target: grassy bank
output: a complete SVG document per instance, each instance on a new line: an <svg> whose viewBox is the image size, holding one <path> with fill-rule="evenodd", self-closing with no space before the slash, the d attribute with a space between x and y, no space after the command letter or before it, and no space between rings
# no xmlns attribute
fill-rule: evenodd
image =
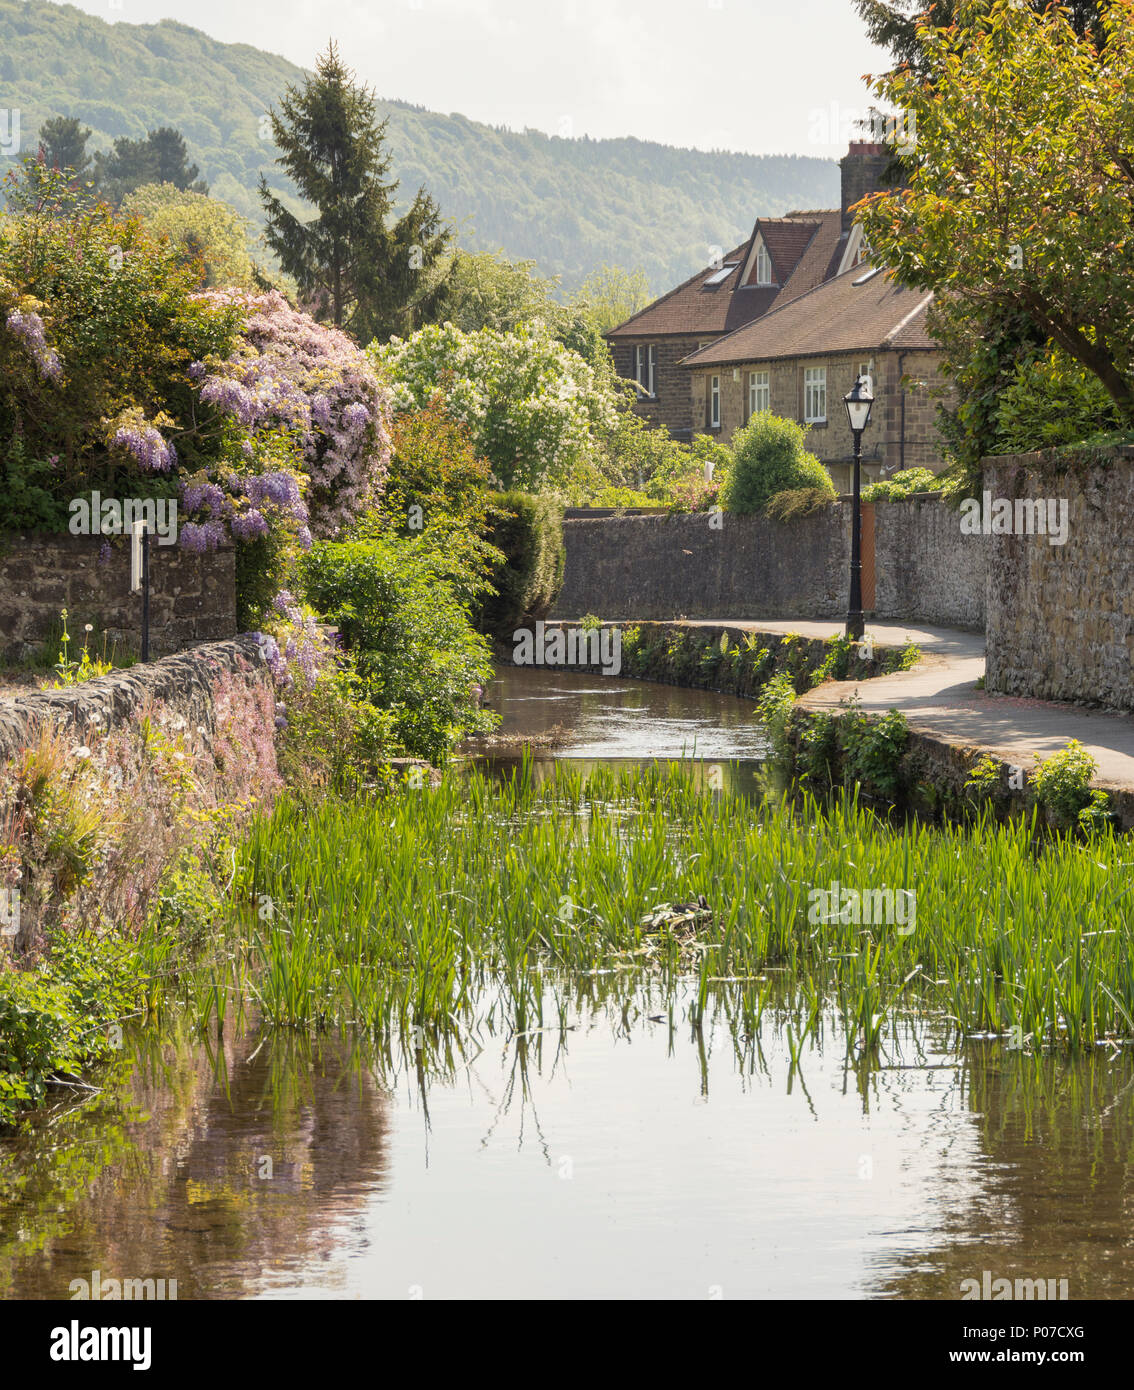
<svg viewBox="0 0 1134 1390"><path fill-rule="evenodd" d="M795 980L806 1003L801 1027L835 1006L854 1044L870 1050L902 1011L930 1011L958 1033L1006 1033L1015 1044L1075 1050L1134 1037L1134 962L1131 958L1130 842L1104 828L1086 841L1060 836L1040 845L1030 823L995 824L987 815L968 827L890 826L845 795L826 808L807 797L800 806L701 793L682 773L597 771L587 782L563 769L553 782L536 788L524 771L504 786L477 775L377 802L328 800L314 807L286 799L254 828L238 857L231 896L225 900L227 936L206 967L153 991L154 1007L188 1001L201 1026L217 1027L240 999L255 1003L269 1024L305 1030L346 1024L389 1036L419 1027L442 1034L472 1007L488 980L515 1028L537 1027L538 970L582 972L650 964L665 974L690 971L699 977L702 1001L723 977L738 991L740 1027L755 1033L772 984ZM868 922L847 908L816 921L815 892L839 890L913 893L914 919ZM647 932L643 922L663 903L691 903L704 894L713 920ZM153 975L168 975L171 948L168 934L149 942Z"/></svg>

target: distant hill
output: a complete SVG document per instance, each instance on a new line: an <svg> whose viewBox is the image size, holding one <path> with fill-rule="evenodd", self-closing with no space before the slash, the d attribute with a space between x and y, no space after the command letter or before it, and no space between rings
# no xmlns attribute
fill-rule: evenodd
<svg viewBox="0 0 1134 1390"><path fill-rule="evenodd" d="M709 261L712 246L733 247L747 234L756 216L838 204L838 167L833 161L807 157L708 153L635 140L566 139L485 126L459 115L443 115L404 103L383 101L396 173L407 196L424 182L471 250L503 247L510 256L534 258L544 274L560 274L568 290L602 262L643 269L656 293L669 288ZM179 128L213 193L259 223L260 209L255 190L261 168L275 188L290 191L272 163L276 152L262 119L289 83L301 82L304 72L284 59L247 45L222 43L173 20L153 25L110 24L73 8L32 0L0 0L0 107L19 110L23 152L33 152L41 123L56 115L74 116L92 128L91 151L122 135L136 138L163 124ZM343 36L343 57L351 62L349 34Z"/></svg>

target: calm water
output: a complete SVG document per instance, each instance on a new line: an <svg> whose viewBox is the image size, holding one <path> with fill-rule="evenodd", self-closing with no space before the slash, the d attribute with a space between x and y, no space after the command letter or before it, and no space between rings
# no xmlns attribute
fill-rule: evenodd
<svg viewBox="0 0 1134 1390"><path fill-rule="evenodd" d="M968 1277L1068 1279L1070 1297L1134 1297L1134 1253L1128 1219L1134 1197L1134 1057L1102 1051L1073 1067L974 1041L960 1054L947 1050L932 1020L900 1020L873 1068L852 1065L836 1020L827 1017L792 1065L784 1014L769 1006L758 1044L735 1024L735 984L718 983L702 1031L690 1027L691 981L667 998L658 979L611 971L569 982L544 978L545 1016L567 1026L521 1036L469 1024L446 1056L372 1055L346 1038L302 1041L250 1031L218 1045L134 1035L92 1101L70 1099L0 1146L0 1295L68 1299L73 1279L176 1278L179 1298L628 1297L957 1298ZM728 767L751 768L761 751L748 702L637 684L510 672L492 691L512 728L564 727L563 757L678 757L694 732L699 753Z"/></svg>
<svg viewBox="0 0 1134 1390"><path fill-rule="evenodd" d="M534 737L537 773L552 774L557 760L566 758L586 769L598 762L619 763L687 760L699 764L706 785L746 793L756 790L767 749L764 732L754 716L754 700L639 681L551 672L532 668L501 667L486 694L486 701L501 714L500 739ZM519 753L509 752L478 759L505 771L519 761Z"/></svg>

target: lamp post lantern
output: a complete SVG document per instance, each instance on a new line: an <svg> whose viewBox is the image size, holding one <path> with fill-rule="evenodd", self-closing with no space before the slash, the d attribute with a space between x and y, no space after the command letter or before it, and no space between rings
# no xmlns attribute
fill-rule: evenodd
<svg viewBox="0 0 1134 1390"><path fill-rule="evenodd" d="M857 640L862 638L864 633L864 618L862 610L861 565L861 478L862 434L869 424L874 400L869 379L859 375L851 391L843 398L854 440L853 496L849 610L846 625L846 635Z"/></svg>

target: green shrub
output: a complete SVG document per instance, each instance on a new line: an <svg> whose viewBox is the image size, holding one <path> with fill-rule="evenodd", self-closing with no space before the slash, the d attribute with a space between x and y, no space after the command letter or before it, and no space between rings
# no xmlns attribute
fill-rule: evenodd
<svg viewBox="0 0 1134 1390"><path fill-rule="evenodd" d="M907 720L899 710L893 708L879 718L872 720L853 701L848 711L839 721L839 738L843 754L844 779L849 782L859 782L888 797L894 797L900 789L900 763L907 746L909 733Z"/></svg>
<svg viewBox="0 0 1134 1390"><path fill-rule="evenodd" d="M1122 423L1114 403L1098 378L1061 350L1053 348L1043 356L1019 363L1009 383L999 392L995 416L996 448L1003 453L1025 452L1081 442L1117 429Z"/></svg>
<svg viewBox="0 0 1134 1390"><path fill-rule="evenodd" d="M491 575L503 561L503 555L486 540L493 514L489 464L476 454L468 427L452 419L437 396L423 410L404 412L396 418L392 432L392 457L380 506L358 522L347 539L374 539L391 532L412 539L421 538L463 602L472 607L491 589Z"/></svg>
<svg viewBox="0 0 1134 1390"><path fill-rule="evenodd" d="M474 629L468 615L421 542L389 537L380 540L316 544L300 563L307 600L338 628L358 671L360 700L392 716L389 731L399 747L409 754L441 763L464 734L489 727L492 716L479 709L474 687L485 687L492 673L488 644Z"/></svg>
<svg viewBox="0 0 1134 1390"><path fill-rule="evenodd" d="M826 788L833 785L838 756L837 721L835 715L825 712L812 714L804 726L800 740L800 778Z"/></svg>
<svg viewBox="0 0 1134 1390"><path fill-rule="evenodd" d="M805 449L806 429L795 421L760 412L732 438L733 462L722 490L722 503L727 510L740 514L751 514L762 510L776 494L787 490L816 489L832 500L836 495L831 477L818 458Z"/></svg>
<svg viewBox="0 0 1134 1390"><path fill-rule="evenodd" d="M787 521L810 514L831 503L834 499L833 486L831 488L811 487L788 489L775 493L768 502L765 508L765 514L773 520Z"/></svg>
<svg viewBox="0 0 1134 1390"><path fill-rule="evenodd" d="M1090 783L1097 770L1097 763L1078 740L1071 740L1065 748L1045 759L1037 759L1037 766L1032 776L1032 786L1035 799L1044 810L1053 825L1064 827L1077 823L1087 826L1107 819L1109 802L1105 793L1091 790Z"/></svg>
<svg viewBox="0 0 1134 1390"><path fill-rule="evenodd" d="M525 622L547 617L562 584L565 560L561 507L551 499L518 492L495 495L491 501L500 514L489 534L489 539L505 556L504 562L495 569L492 581L497 593L485 600L481 615L481 629L509 639L514 630Z"/></svg>
<svg viewBox="0 0 1134 1390"><path fill-rule="evenodd" d="M782 764L788 760L790 753L788 731L796 699L796 691L791 676L781 673L769 680L760 693L757 704L757 716L766 728L773 753L773 760Z"/></svg>
<svg viewBox="0 0 1134 1390"><path fill-rule="evenodd" d="M862 499L866 501L900 500L917 493L940 491L941 484L936 474L925 468L913 468L898 471L891 477L872 484L862 490Z"/></svg>

